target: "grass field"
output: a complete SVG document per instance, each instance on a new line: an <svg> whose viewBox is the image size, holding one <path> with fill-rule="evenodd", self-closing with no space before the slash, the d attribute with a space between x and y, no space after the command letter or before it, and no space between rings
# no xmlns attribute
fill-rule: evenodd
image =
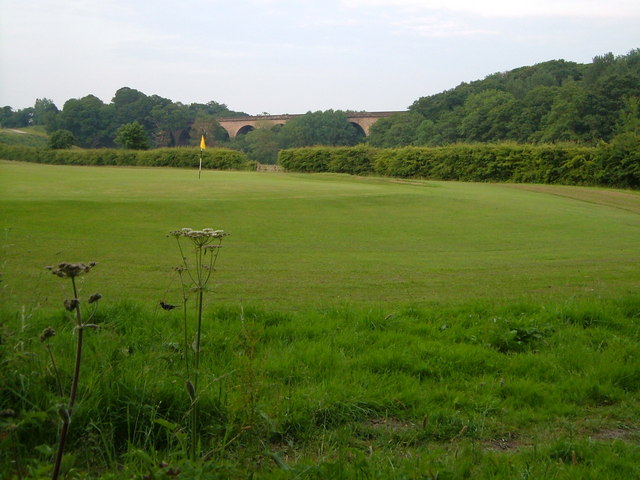
<svg viewBox="0 0 640 480"><path fill-rule="evenodd" d="M42 126L36 126L34 127L25 127L13 129L9 128L4 128L0 129L0 143L5 143L11 145L18 145L43 148L47 146L48 142L48 136Z"/></svg>
<svg viewBox="0 0 640 480"><path fill-rule="evenodd" d="M640 195L636 192L559 186L471 184L326 175L303 175L242 172L202 172L168 169L70 167L0 162L1 287L0 302L0 479L49 478L57 440L59 396L52 362L38 336L49 325L59 333L49 341L67 392L74 361L75 329L61 306L69 285L42 268L63 261L98 261L98 266L80 282L81 298L99 290L103 295L95 321L101 328L87 331L80 387L63 466L64 478L305 479L640 479ZM222 228L232 234L223 241L214 292L207 298L202 347L203 388L199 398L202 455L192 461L186 448L191 406L184 384L181 310L159 310L158 301L180 302L179 284L172 271L181 258L169 231L186 226Z"/></svg>
<svg viewBox="0 0 640 480"><path fill-rule="evenodd" d="M200 228L210 226L231 232L220 258L218 302L296 308L312 305L410 302L420 304L485 298L495 300L613 296L637 292L640 284L640 193L569 187L551 187L411 181L331 175L260 174L248 172L204 172L201 181L193 170L68 167L3 162L0 166L0 219L6 300L15 304L46 303L52 280L41 268L59 261L93 260L101 263L94 276L108 299L130 298L149 305L156 304L172 285L170 271L180 260L173 240L165 237L168 231L183 227Z"/></svg>

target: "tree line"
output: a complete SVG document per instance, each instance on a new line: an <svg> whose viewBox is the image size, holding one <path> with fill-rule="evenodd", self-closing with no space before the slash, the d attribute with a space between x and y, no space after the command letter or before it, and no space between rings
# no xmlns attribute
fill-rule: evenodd
<svg viewBox="0 0 640 480"><path fill-rule="evenodd" d="M133 129L133 138L143 135L145 142L134 144L133 148L186 146L200 140L200 134L205 134L213 140L217 138L224 139L225 132L215 119L219 117L245 116L245 113L232 111L226 105L213 101L203 104L197 103L185 104L154 95L149 96L137 90L127 87L118 89L109 105L93 95L66 101L60 111L51 99L36 99L34 106L16 111L6 105L0 111L0 126L4 128L17 128L35 125L43 125L49 134L62 131L72 135L73 143L84 148L109 148L117 146L132 147L127 142ZM123 143L118 142L119 136Z"/></svg>
<svg viewBox="0 0 640 480"><path fill-rule="evenodd" d="M202 134L206 136L208 145L224 146L245 152L250 160L275 164L280 150L314 145L349 146L366 143L373 147L438 146L460 143L491 142L510 142L538 144L568 142L589 146L612 141L619 135L637 134L638 102L640 95L640 48L623 55L617 56L610 53L595 57L590 64L555 60L491 75L481 80L462 84L452 89L416 100L406 112L382 119L372 126L367 139L360 128L347 121L348 112L330 110L307 113L292 119L282 126L262 126L231 140L217 121L219 117L246 116L217 102L185 104L125 87L118 90L109 105L92 95L66 101L61 111L50 99L37 99L33 107L16 111L9 107L0 109L0 127L17 127L42 124L51 135L50 145L55 148L66 147L72 143L87 148L119 146L138 149L191 145L197 145Z"/></svg>
<svg viewBox="0 0 640 480"><path fill-rule="evenodd" d="M611 53L595 57L590 65L556 60L491 75L482 80L462 84L450 90L416 100L406 113L379 120L371 129L370 144L377 147L436 146L458 143L514 141L520 143L552 143L569 141L593 146L600 141L608 142L617 134L640 96L640 49L635 49L625 55L615 56Z"/></svg>

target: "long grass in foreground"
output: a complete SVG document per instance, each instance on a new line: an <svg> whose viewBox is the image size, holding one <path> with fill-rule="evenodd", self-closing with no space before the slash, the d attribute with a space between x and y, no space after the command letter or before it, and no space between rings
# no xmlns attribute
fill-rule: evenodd
<svg viewBox="0 0 640 480"><path fill-rule="evenodd" d="M134 303L104 304L94 320L101 328L85 340L86 367L62 468L68 477L135 478L399 478L593 478L604 479L637 478L640 474L640 367L636 360L640 354L640 297L608 301L583 300L560 303L515 303L500 306L489 302L471 302L456 306L310 309L298 312L251 308L216 308L204 317L199 418L203 456L196 461L187 460L188 402L182 379L180 311L149 311ZM73 361L73 341L68 320L60 313L39 311L28 317L3 311L0 350L2 394L0 398L0 469L4 478L37 478L48 475L54 451L57 388L49 357L37 338L43 327L51 326L61 333L51 341L61 372L69 372Z"/></svg>

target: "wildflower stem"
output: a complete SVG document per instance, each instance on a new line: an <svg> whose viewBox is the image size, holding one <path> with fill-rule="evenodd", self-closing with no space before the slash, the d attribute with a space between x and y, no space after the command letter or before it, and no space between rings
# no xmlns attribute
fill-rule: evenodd
<svg viewBox="0 0 640 480"><path fill-rule="evenodd" d="M78 335L77 340L77 344L75 364L74 372L71 391L69 399L69 414L71 414L71 410L74 406L76 397L79 380L82 353L83 337L82 319L81 315L80 306L78 305L75 310L76 314L77 330ZM72 284L73 288L74 298L78 298L75 277L71 277Z"/></svg>
<svg viewBox="0 0 640 480"><path fill-rule="evenodd" d="M56 379L59 395L62 398L63 394L62 384L59 372L52 352L49 343L48 345L47 343L46 348L49 354Z"/></svg>
<svg viewBox="0 0 640 480"><path fill-rule="evenodd" d="M176 239L181 256L183 267L179 272L186 271L190 282L185 282L186 278L181 277L183 297L184 332L185 363L187 379L185 383L190 400L191 440L188 451L194 461L197 457L200 449L198 425L199 407L199 398L198 394L200 366L200 355L202 336L202 327L204 296L207 284L211 278L218 255L218 250L223 237L229 235L223 231L207 228L200 230L194 230L190 228L184 228L168 233ZM195 338L192 343L193 355L192 363L190 359L187 326L187 291L197 292L197 313ZM186 238L191 242L193 263L189 262L180 240L182 238ZM217 239L218 244L214 245Z"/></svg>
<svg viewBox="0 0 640 480"><path fill-rule="evenodd" d="M202 318L203 298L203 288L200 288L198 292L198 312L197 333L195 353L195 365L194 382L194 386L197 393L198 385L199 364L200 354L200 350Z"/></svg>
<svg viewBox="0 0 640 480"><path fill-rule="evenodd" d="M77 332L78 335L77 340L76 357L72 384L67 412L63 417L63 421L60 433L60 439L54 465L54 469L52 475L52 480L57 480L59 474L67 437L70 418L76 397L79 380L82 353L83 335L82 320L80 307L78 304L75 309L76 314ZM75 277L71 276L72 285L73 289L74 299L78 299Z"/></svg>
<svg viewBox="0 0 640 480"><path fill-rule="evenodd" d="M192 454L194 461L196 457L198 434L198 406L199 401L198 394L199 365L200 361L200 346L201 340L202 320L203 298L203 290L202 286L198 291L198 316L196 336L195 361L194 366L194 388L195 396L192 403Z"/></svg>
<svg viewBox="0 0 640 480"><path fill-rule="evenodd" d="M187 299L188 301L186 285L184 279L182 275L185 269L179 268L177 270L179 275L182 292L183 320L184 346L184 354L186 373L186 378L189 379L190 377L189 354L188 331L187 326Z"/></svg>

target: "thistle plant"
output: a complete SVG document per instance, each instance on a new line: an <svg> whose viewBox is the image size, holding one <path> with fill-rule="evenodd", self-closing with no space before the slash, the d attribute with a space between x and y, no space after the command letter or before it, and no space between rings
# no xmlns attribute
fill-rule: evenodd
<svg viewBox="0 0 640 480"><path fill-rule="evenodd" d="M210 228L205 228L201 230L194 230L190 228L185 228L170 232L169 236L175 237L183 263L175 269L178 273L181 281L183 298L184 334L184 349L186 376L185 387L191 402L191 436L190 451L192 459L196 458L198 439L198 394L201 352L202 321L204 294L213 275L221 246L222 240L228 233ZM196 294L196 318L195 337L189 349L189 331L187 317L187 292L192 292ZM187 257L183 243L187 244L191 249L191 257ZM190 350L194 352L190 356Z"/></svg>
<svg viewBox="0 0 640 480"><path fill-rule="evenodd" d="M94 294L88 299L88 303L93 305L93 310L87 321L83 320L76 282L76 278L83 274L89 273L96 264L95 262L86 263L69 263L63 262L54 267L46 267L55 275L61 278L67 278L71 280L73 298L64 300L63 304L66 310L75 315L75 327L77 338L74 370L68 404L59 408L58 412L62 422L60 433L58 449L56 454L52 478L54 480L58 478L73 409L76 399L80 375L80 370L82 358L83 336L84 328L98 328L95 324L90 323L97 309L97 302L102 297L99 293ZM52 329L46 329L41 336L43 343L56 333ZM53 361L53 357L47 343L47 348Z"/></svg>

